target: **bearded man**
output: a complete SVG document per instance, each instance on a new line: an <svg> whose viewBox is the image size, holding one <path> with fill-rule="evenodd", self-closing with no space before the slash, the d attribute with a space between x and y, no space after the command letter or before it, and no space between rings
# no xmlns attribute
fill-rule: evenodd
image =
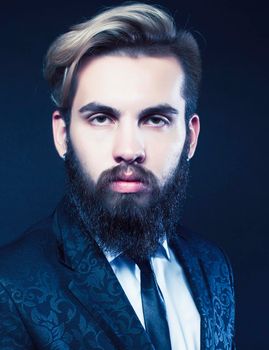
<svg viewBox="0 0 269 350"><path fill-rule="evenodd" d="M196 108L201 71L200 55L196 41L188 31L177 30L173 20L165 11L157 7L139 3L134 3L108 9L93 18L74 27L68 32L58 37L48 50L44 70L56 107L52 117L54 142L59 155L63 158L69 183L64 198L51 216L29 229L21 239L1 250L0 309L0 349L156 349L163 350L234 349L234 303L232 273L228 260L220 249L181 226L181 210L185 195L190 160L195 153L200 127L200 123Z"/></svg>

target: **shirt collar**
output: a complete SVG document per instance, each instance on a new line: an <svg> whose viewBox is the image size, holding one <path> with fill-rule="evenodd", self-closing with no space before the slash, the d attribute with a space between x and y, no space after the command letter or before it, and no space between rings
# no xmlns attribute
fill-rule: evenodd
<svg viewBox="0 0 269 350"><path fill-rule="evenodd" d="M170 254L166 237L162 243L159 243L159 246L154 257L164 257L168 259L170 262ZM115 254L105 251L104 250L104 254L109 263L111 263L117 258L124 253L122 252Z"/></svg>

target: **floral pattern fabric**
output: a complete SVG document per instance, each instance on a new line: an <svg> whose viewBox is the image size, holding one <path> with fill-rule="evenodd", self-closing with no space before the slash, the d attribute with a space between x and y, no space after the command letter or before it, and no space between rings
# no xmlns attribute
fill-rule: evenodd
<svg viewBox="0 0 269 350"><path fill-rule="evenodd" d="M87 350L91 349L102 350L130 349L147 350L154 349L143 327L139 321L109 264L94 240L84 234L70 216L63 200L52 216L34 226L19 240L0 250L0 350L7 350ZM179 227L177 239L169 243L183 267L191 287L194 300L201 316L201 350L227 350L234 349L234 297L232 273L230 265L224 253L214 245Z"/></svg>

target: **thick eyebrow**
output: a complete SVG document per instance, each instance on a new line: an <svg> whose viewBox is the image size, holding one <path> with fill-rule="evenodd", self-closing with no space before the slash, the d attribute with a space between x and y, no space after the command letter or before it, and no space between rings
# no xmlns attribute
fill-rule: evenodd
<svg viewBox="0 0 269 350"><path fill-rule="evenodd" d="M96 102L90 102L79 109L80 114L81 113L85 112L98 113L96 112L103 113L114 115L117 117L119 117L121 113L120 112L120 111L116 109L109 106L104 105Z"/></svg>
<svg viewBox="0 0 269 350"><path fill-rule="evenodd" d="M153 106L142 110L139 114L139 118L142 118L149 115L159 114L162 115L171 115L173 114L178 115L179 113L179 111L175 108L168 104L158 104L160 105Z"/></svg>
<svg viewBox="0 0 269 350"><path fill-rule="evenodd" d="M80 114L81 113L87 112L96 113L105 113L116 116L116 117L120 117L121 113L118 109L105 105L95 102L90 102L84 106L79 109ZM149 115L159 114L170 115L175 114L179 114L179 111L170 105L166 103L165 104L161 104L154 106L146 108L139 112L139 119Z"/></svg>

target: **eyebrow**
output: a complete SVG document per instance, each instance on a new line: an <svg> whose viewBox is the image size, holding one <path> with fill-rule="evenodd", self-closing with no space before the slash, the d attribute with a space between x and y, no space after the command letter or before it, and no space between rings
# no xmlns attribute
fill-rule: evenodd
<svg viewBox="0 0 269 350"><path fill-rule="evenodd" d="M165 103L166 104L161 104L144 109L139 113L139 117L143 117L149 115L157 114L172 115L178 115L179 113L179 111L175 108L170 105Z"/></svg>
<svg viewBox="0 0 269 350"><path fill-rule="evenodd" d="M120 111L116 109L109 106L104 105L96 102L90 102L79 109L80 114L81 113L88 112L95 113L99 112L110 114L112 114L118 117L120 116Z"/></svg>
<svg viewBox="0 0 269 350"><path fill-rule="evenodd" d="M118 109L105 105L95 102L90 102L79 109L80 114L81 113L88 112L95 113L99 112L100 113L105 113L116 116L116 117L120 117L121 113ZM149 107L144 109L140 111L139 115L139 119L140 118L144 117L148 115L159 114L179 115L179 112L177 109L166 103L162 104L161 104L154 106Z"/></svg>

